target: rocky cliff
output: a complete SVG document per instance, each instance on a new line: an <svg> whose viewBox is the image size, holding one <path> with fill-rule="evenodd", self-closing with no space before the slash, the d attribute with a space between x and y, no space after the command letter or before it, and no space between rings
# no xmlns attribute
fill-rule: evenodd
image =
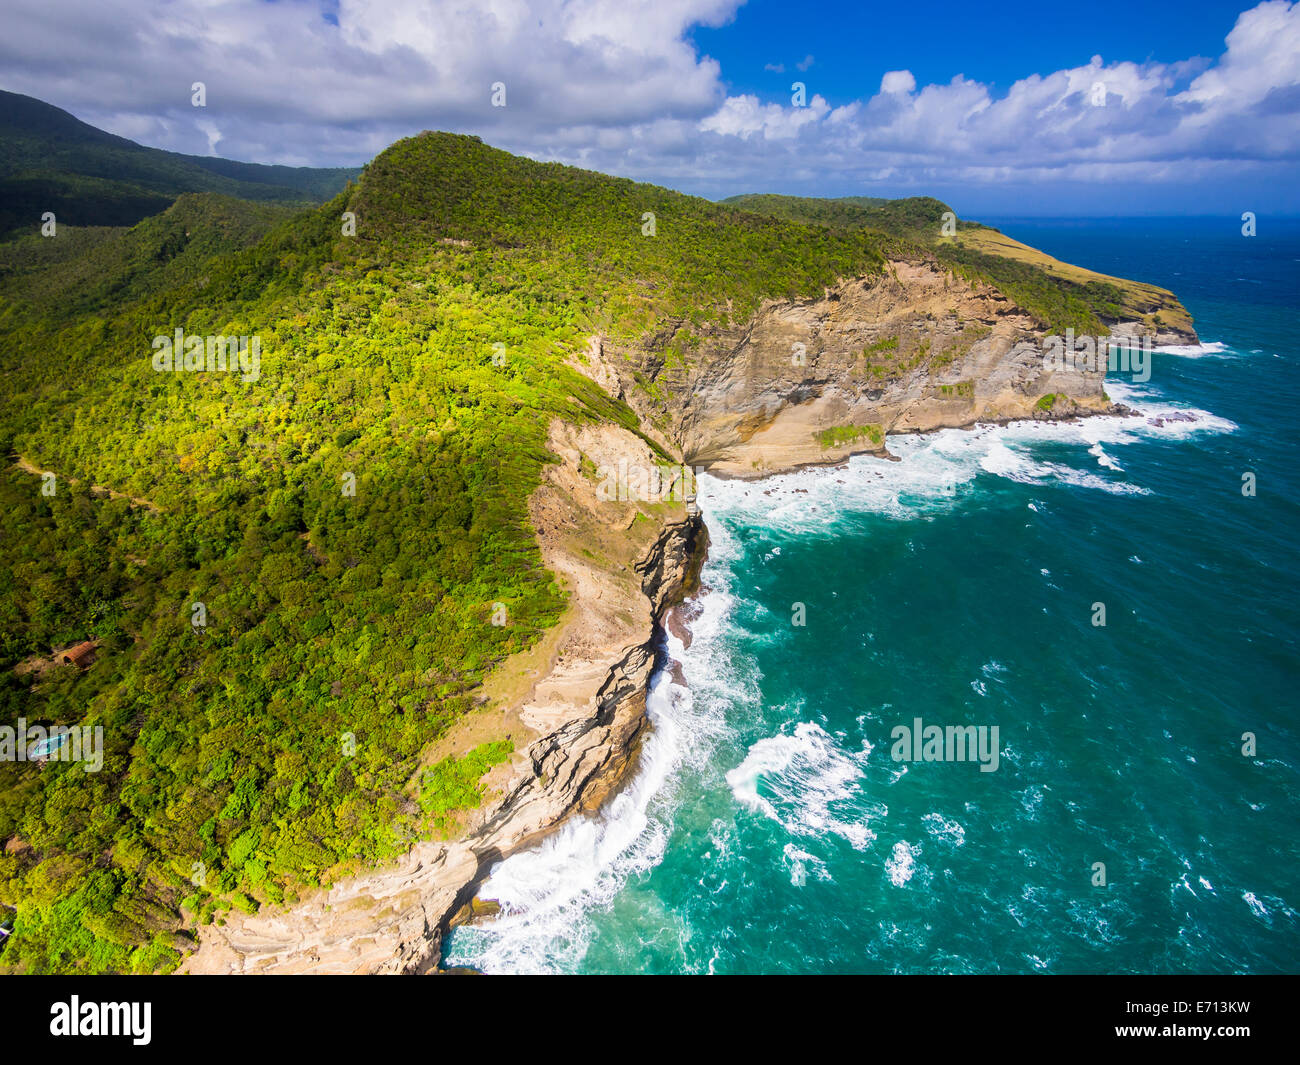
<svg viewBox="0 0 1300 1065"><path fill-rule="evenodd" d="M501 668L488 683L486 705L459 724L439 749L468 749L483 735L511 734L517 755L485 777L489 797L454 840L416 842L400 862L341 881L286 909L227 915L226 924L202 927L199 949L184 962L183 973L427 973L437 968L443 934L457 914L471 914L474 893L493 863L532 843L576 813L597 809L625 780L635 764L646 722L645 698L656 657L661 618L692 586L703 558L706 536L702 522L682 505L603 499L590 470L623 462L653 465L657 458L638 436L615 427L579 428L558 421L551 427L550 446L561 459L529 502L545 561L569 591L571 605L562 622L533 650Z"/></svg>
<svg viewBox="0 0 1300 1065"><path fill-rule="evenodd" d="M885 435L1021 418L1062 418L1114 409L1104 390L1105 366L1053 368L1045 357L1046 332L1033 316L990 285L967 282L931 259L891 261L882 275L843 281L811 301L768 301L750 321L728 328L715 324L671 323L648 343L628 347L596 338L587 355L586 371L606 389L624 398L691 462L729 476L756 477L807 464L835 461L860 450L883 453ZM1112 336L1149 337L1157 343L1192 343L1197 339L1191 328L1155 330L1144 320L1108 323ZM694 341L694 357L676 358L683 335Z"/></svg>
<svg viewBox="0 0 1300 1065"><path fill-rule="evenodd" d="M692 464L733 476L759 476L865 451L883 453L886 435L1018 418L1060 418L1116 410L1105 392L1103 368L1052 368L1044 357L1045 331L1032 315L991 285L967 281L925 257L892 261L881 275L842 281L813 300L769 300L745 323L671 321L648 341L623 345L597 336L573 364L639 414L643 435L609 425L577 427L558 420L551 425L548 448L559 458L529 502L545 563L567 589L571 603L563 621L534 647L496 671L485 686L485 705L456 727L429 757L466 750L483 738L506 734L517 743L514 759L485 776L489 797L453 840L416 842L395 865L341 881L285 910L229 915L225 925L202 928L199 949L182 967L187 972L425 973L437 968L443 934L453 922L491 910L473 896L493 863L537 840L573 814L598 809L634 769L646 723L645 700L663 614L694 585L708 534L684 505L612 498L599 487L599 470L661 466L647 439ZM1114 336L1158 336L1159 343L1196 341L1190 324L1162 332L1142 318L1107 324Z"/></svg>

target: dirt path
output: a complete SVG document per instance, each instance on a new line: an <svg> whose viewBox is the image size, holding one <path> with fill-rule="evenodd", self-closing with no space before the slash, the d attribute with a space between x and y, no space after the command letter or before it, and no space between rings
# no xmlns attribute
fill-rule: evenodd
<svg viewBox="0 0 1300 1065"><path fill-rule="evenodd" d="M89 489L94 493L100 495L106 495L114 499L124 499L136 506L140 506L156 513L161 513L163 509L151 501L143 498L130 496L102 485L95 484ZM18 455L15 465L18 469L35 476L41 476L49 471L36 467L24 456ZM77 479L64 478L69 484L76 485L80 483Z"/></svg>

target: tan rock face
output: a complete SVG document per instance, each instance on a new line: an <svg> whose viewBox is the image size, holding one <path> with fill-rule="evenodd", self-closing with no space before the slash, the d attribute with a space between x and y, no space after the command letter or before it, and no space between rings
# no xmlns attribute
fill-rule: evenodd
<svg viewBox="0 0 1300 1065"><path fill-rule="evenodd" d="M402 860L319 891L287 910L227 915L227 925L201 928L199 949L182 967L187 972L424 973L436 968L443 933L453 919L471 919L492 907L470 902L492 863L534 842L575 813L597 808L620 786L635 763L645 725L645 692L653 668L656 625L697 578L707 534L681 503L647 504L599 492L600 469L652 468L662 462L637 435L615 427L576 427L557 422L551 426L549 448L561 459L529 502L545 565L566 587L571 602L563 620L532 648L499 667L483 686L488 703L436 744L438 756L467 751L486 737L515 737L516 755L483 778L491 793L457 840L416 842ZM678 322L636 349L620 350L597 337L572 362L610 394L633 405L649 437L690 464L737 476L756 476L878 448L879 433L913 432L1021 417L1055 418L1109 409L1101 372L1049 370L1041 331L1029 315L992 288L973 286L927 262L897 262L881 277L844 281L815 301L771 301L741 328L705 327L700 344L685 363L668 358L667 347L686 326ZM1115 324L1115 333L1140 336L1151 327L1136 322ZM1156 342L1195 342L1195 334L1172 333Z"/></svg>
<svg viewBox="0 0 1300 1065"><path fill-rule="evenodd" d="M689 461L726 475L754 477L807 464L836 461L853 452L875 450L874 433L916 432L1017 418L1056 417L1108 409L1101 371L1053 370L1045 356L1043 331L1030 315L988 285L976 287L928 262L893 262L882 276L843 282L817 300L769 302L742 328L707 331L689 368L672 365L663 352L672 337L671 332L645 350L626 351L621 359L597 341L601 378L619 374L621 383L605 387L625 395L647 422L664 414L632 385L634 371L652 380L665 395L672 439ZM1037 405L1046 396L1059 397L1048 411ZM862 431L849 440L851 426Z"/></svg>
<svg viewBox="0 0 1300 1065"><path fill-rule="evenodd" d="M599 808L633 769L645 723L645 694L654 664L656 623L697 573L703 526L679 504L654 507L600 498L594 470L602 465L660 462L635 434L613 427L577 428L558 422L552 425L550 447L560 458L529 502L544 561L569 592L570 606L559 626L533 651L503 665L485 687L494 698L477 722L463 722L462 746L468 751L492 716L519 721L528 733L509 765L496 767L485 779L493 791L459 840L417 842L400 862L343 881L284 910L227 915L227 924L200 929L200 946L181 971L211 973L425 973L437 967L443 931L470 900L493 863L539 839L573 813Z"/></svg>

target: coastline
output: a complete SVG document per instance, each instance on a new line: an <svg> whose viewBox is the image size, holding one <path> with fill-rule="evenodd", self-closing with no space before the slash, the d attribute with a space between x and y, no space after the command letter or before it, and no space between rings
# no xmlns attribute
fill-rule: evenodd
<svg viewBox="0 0 1300 1065"><path fill-rule="evenodd" d="M483 777L489 796L454 840L417 842L395 865L359 873L313 893L287 910L231 916L228 925L201 927L199 948L184 961L179 972L264 972L427 973L440 971L443 937L457 924L493 915L494 906L476 896L495 864L550 837L576 814L596 812L623 789L636 772L648 728L646 704L667 633L689 648L693 598L707 550L709 532L700 515L667 515L663 505L630 505L611 521L582 470L586 463L656 462L645 441L622 429L571 426L552 424L550 447L561 459L529 502L546 566L570 589L571 612L544 641L544 663L497 687L486 715L497 714L502 702L507 726L524 725L534 736L509 761ZM944 428L965 429L1025 422L1078 423L1096 416L1140 417L1141 411L1108 400L1103 407L1074 405L1064 411L957 419L961 424L901 426L893 435L920 435ZM883 446L847 450L821 461L800 461L738 474L735 469L708 470L715 478L753 483L808 469L844 469L857 453L900 461ZM593 560L598 557L634 575L634 590ZM437 747L466 749L458 726ZM635 557L617 559L615 542L634 549ZM679 665L666 664L674 682L686 686ZM645 537L641 524L657 527L653 538ZM488 688L509 669L501 669L484 686ZM502 718L488 718L499 730Z"/></svg>
<svg viewBox="0 0 1300 1065"><path fill-rule="evenodd" d="M730 555L725 537L709 544L701 581L694 594L667 609L657 644L660 654L649 680L645 709L647 723L634 767L606 806L571 819L535 845L495 866L479 894L492 912L466 922L444 946L444 965L448 970L490 973L562 973L576 971L587 951L588 915L605 909L635 881L658 865L673 826L663 806L683 772L703 769L717 740L728 732L710 677L700 673L684 641L706 646L733 602L724 585L715 586L721 561Z"/></svg>
<svg viewBox="0 0 1300 1065"><path fill-rule="evenodd" d="M646 701L671 609L694 591L707 549L707 532L701 518L661 504L653 508L603 503L581 471L583 457L650 456L643 441L621 429L578 429L562 423L552 425L551 447L561 458L529 502L546 566L569 586L571 607L541 652L547 660L533 669L529 651L514 671L508 660L485 683L495 698L436 745L466 743L476 728L523 725L535 735L513 757L482 778L489 794L455 839L416 841L403 858L312 891L290 907L229 916L227 924L201 926L198 947L180 966L179 973L349 973L427 974L439 971L443 937L455 922L492 908L474 905L477 890L497 861L546 839L576 814L596 811L618 793L636 768L647 725ZM574 548L599 538L610 551L621 544L629 555L596 567ZM649 509L659 521L637 521Z"/></svg>
<svg viewBox="0 0 1300 1065"><path fill-rule="evenodd" d="M180 966L181 973L369 973L424 974L443 972L441 961L444 937L454 926L495 916L496 904L477 894L496 864L555 835L575 815L594 813L618 795L635 776L649 725L646 704L669 635L688 648L699 599L710 592L698 579L708 554L709 532L700 514L660 518L663 523L630 566L637 578L640 610L633 641L575 656L552 650L546 670L530 682L514 720L532 728L537 736L509 761L483 778L492 793L456 839L418 842L394 865L354 875L313 893L287 910L235 917L224 927L206 926L200 930L200 947ZM559 499L587 496L580 479L581 458L611 445L592 436L621 435L622 431L553 429L551 445L566 461L550 475L560 482L542 485L532 506L548 569L567 577L570 587L596 570L589 561L563 550L551 531ZM765 471L759 479L709 472L714 477L751 484L812 469L847 469L850 454L833 461ZM560 631L593 623L586 609L604 600L609 587L590 587ZM1142 412L1118 403L1111 408L1036 421L1075 424L1099 415L1140 417ZM641 525L634 507L607 525L623 534ZM680 665L669 659L661 664L675 685L687 687ZM961 429L1021 423L1036 419L975 420ZM630 604L612 597L600 612L607 617ZM634 438L616 440L615 450L645 446Z"/></svg>
<svg viewBox="0 0 1300 1065"><path fill-rule="evenodd" d="M610 972L630 957L651 959L649 971L665 971L675 928L701 919L703 903L684 904L678 887L685 863L701 858L703 825L720 815L712 789L702 793L698 774L707 772L710 788L721 785L720 774L738 764L737 747L726 746L726 757L706 756L708 770L688 755L669 776L664 773L670 743L693 752L710 747L694 729L702 706L718 705L711 677L718 664L718 629L698 607L716 588L724 601L753 582L753 568L769 560L768 549L785 534L799 537L798 523L787 520L805 507L803 500L822 505L834 495L855 497L834 511L859 513L863 504L878 514L879 497L857 496L882 470L895 488L947 459L988 480L973 490L981 499L1001 477L1001 491L1040 479L1123 495L1144 490L1111 461L1111 443L1177 439L1187 431L1231 432L1231 425L1187 402L1116 382L1117 398L1124 397L1123 416L1032 422L1021 419L1005 421L1006 432L986 422L966 433L937 433L899 448L904 468L859 459L849 489L836 490L836 473L789 471L768 500L761 484L700 478L704 515L715 542L699 594L673 608L665 620L672 655L683 660L666 672L686 690L685 703L653 700L650 707L660 745L644 749L639 777L628 785L627 797L582 839L602 844L584 848L567 839L506 862L482 893L501 902L500 916L456 935L447 951L447 964L480 966L490 973ZM756 736L765 736L758 749L769 754L786 730L752 732L752 714L733 702L726 722L744 738L739 752ZM1071 443L1071 459L1049 452L1046 460L1030 441ZM939 478L920 477L916 490L936 500ZM692 615L707 619L693 628L699 653L682 656L683 644L691 638ZM732 567L733 549L750 542L743 571ZM1007 464L1008 451L1020 454L1028 444L1030 456L1025 464ZM1060 478L1064 461L1081 474L1077 481ZM963 490L944 507L962 508ZM648 795L650 781L659 781L659 794ZM644 940L638 940L641 919L648 921ZM794 785L778 775L774 789ZM621 853L605 844L622 838ZM716 797L721 804L730 801L724 789ZM1091 454L1101 468L1090 474ZM698 967L708 950L692 956ZM789 875L805 875L795 863ZM684 909L659 910L681 902Z"/></svg>

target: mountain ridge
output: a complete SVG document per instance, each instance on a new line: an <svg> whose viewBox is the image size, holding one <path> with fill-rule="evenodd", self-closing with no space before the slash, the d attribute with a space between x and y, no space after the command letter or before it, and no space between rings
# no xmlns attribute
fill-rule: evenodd
<svg viewBox="0 0 1300 1065"><path fill-rule="evenodd" d="M63 110L25 95L0 90L0 238L28 226L39 229L43 212L53 211L59 221L75 225L130 225L161 211L183 193L214 192L246 199L293 204L317 203L329 198L360 174L360 168L297 168L187 155L148 147L91 126Z"/></svg>

